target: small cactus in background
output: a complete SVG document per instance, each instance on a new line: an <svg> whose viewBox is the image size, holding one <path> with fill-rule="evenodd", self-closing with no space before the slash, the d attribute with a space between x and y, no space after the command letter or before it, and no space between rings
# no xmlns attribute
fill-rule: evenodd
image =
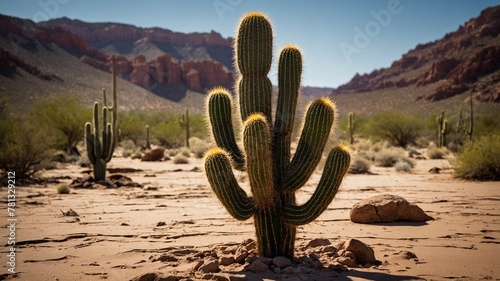
<svg viewBox="0 0 500 281"><path fill-rule="evenodd" d="M473 103L472 92L469 93L469 98L470 114L469 127L466 132L469 137L469 141L473 142L473 124L474 126L473 119Z"/></svg>
<svg viewBox="0 0 500 281"><path fill-rule="evenodd" d="M350 165L350 155L344 146L338 146L332 149L326 161L324 170L317 188L311 197L305 204L297 205L295 192L304 185L316 168L329 137L335 116L335 104L327 98L318 99L308 106L299 143L293 159L290 151L295 114L298 98L302 68L302 57L299 49L293 46L287 46L280 52L278 71L278 83L279 89L277 107L273 126L271 102L272 86L267 76L271 66L273 38L271 25L267 17L259 13L255 12L247 15L241 20L235 44L235 59L239 75L237 87L240 113L243 124L243 151L238 147L233 129L232 116L232 95L222 87L211 90L207 98L207 108L211 132L218 147L212 149L207 152L205 160L205 169L208 180L215 194L230 214L238 220L244 220L254 217L259 255L269 257L284 256L292 258L294 254L294 245L297 226L309 223L324 212L333 199ZM247 170L252 196L248 196L246 192L239 186L232 170L233 167L240 170Z"/></svg>
<svg viewBox="0 0 500 281"><path fill-rule="evenodd" d="M447 136L450 130L449 129L448 125L448 121L445 119L442 126L441 137L441 143L440 147L446 147L447 145Z"/></svg>
<svg viewBox="0 0 500 281"><path fill-rule="evenodd" d="M355 114L352 112L349 113L348 125L349 137L349 141L351 145L354 144L354 138L355 124Z"/></svg>
<svg viewBox="0 0 500 281"><path fill-rule="evenodd" d="M151 149L150 136L150 129L149 125L147 125L145 126L146 130L146 149Z"/></svg>
<svg viewBox="0 0 500 281"><path fill-rule="evenodd" d="M94 102L93 113L93 123L87 122L85 125L85 130L87 154L93 168L94 177L96 181L104 181L106 177L106 165L111 160L117 141L118 136L117 129L117 109L116 86L116 81L115 60L113 56L112 61L112 94L113 104L108 106L106 99L106 93L103 88L103 94L104 104L102 110L102 115L99 119L99 106L98 102ZM108 110L112 113L110 122L108 122ZM100 128L99 123L100 118L102 123L102 129Z"/></svg>
<svg viewBox="0 0 500 281"><path fill-rule="evenodd" d="M185 130L186 136L185 145L188 149L189 147L190 130L189 125L189 112L187 108L185 110L185 114L181 115L181 118L179 119L178 120L179 125Z"/></svg>
<svg viewBox="0 0 500 281"><path fill-rule="evenodd" d="M441 113L437 118L436 120L438 124L438 144L437 142L438 147L442 147L443 145L443 133L442 135L445 118L444 119L445 114L444 111L441 111Z"/></svg>

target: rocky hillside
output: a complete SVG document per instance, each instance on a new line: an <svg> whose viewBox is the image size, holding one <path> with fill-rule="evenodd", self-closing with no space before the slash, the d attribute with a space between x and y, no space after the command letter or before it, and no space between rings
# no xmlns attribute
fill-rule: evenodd
<svg viewBox="0 0 500 281"><path fill-rule="evenodd" d="M115 55L117 59L117 70L120 77L163 96L161 90L163 86L177 86L182 85L191 90L201 92L214 86L220 85L231 87L234 83L231 58L232 50L232 39L226 39L216 32L206 33L195 33L185 34L159 28L140 28L132 25L112 23L89 23L63 18L40 23L42 27L62 29L84 40L87 45L105 55L95 54L82 54L80 60L101 70L110 71L110 55ZM151 85L155 85L154 90Z"/></svg>
<svg viewBox="0 0 500 281"><path fill-rule="evenodd" d="M406 92L410 91L419 93L415 100L427 102L444 100L471 91L476 102L487 102L500 103L500 6L486 9L476 18L470 20L456 30L433 42L419 45L405 54L388 68L383 68L364 75L357 74L351 81L333 90L333 94L377 92L382 90L396 92Z"/></svg>

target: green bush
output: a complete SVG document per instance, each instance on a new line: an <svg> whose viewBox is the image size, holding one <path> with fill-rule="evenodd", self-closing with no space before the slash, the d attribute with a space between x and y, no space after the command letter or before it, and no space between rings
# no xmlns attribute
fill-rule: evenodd
<svg viewBox="0 0 500 281"><path fill-rule="evenodd" d="M464 145L456 155L455 166L455 175L460 178L471 180L479 180L484 181L491 180L496 181L500 180L500 134L494 134L490 135L482 136L473 142L469 142Z"/></svg>
<svg viewBox="0 0 500 281"><path fill-rule="evenodd" d="M37 126L40 126L51 134L54 139L54 147L58 149L62 149L71 154L79 154L76 147L77 143L84 139L84 126L86 122L92 118L92 112L91 107L87 108L80 105L80 100L78 96L73 95L71 96L61 96L41 101L35 104L31 112L31 119L35 121Z"/></svg>
<svg viewBox="0 0 500 281"><path fill-rule="evenodd" d="M0 169L6 172L16 172L16 178L28 178L43 168L43 164L48 161L53 152L51 148L54 142L52 134L32 121L27 121L19 119L9 119L11 120L2 119L0 122L0 130L2 133L0 139Z"/></svg>
<svg viewBox="0 0 500 281"><path fill-rule="evenodd" d="M70 189L68 185L63 183L59 184L56 187L57 194L68 194L70 193Z"/></svg>
<svg viewBox="0 0 500 281"><path fill-rule="evenodd" d="M424 127L423 123L419 118L396 111L378 112L372 116L365 126L364 131L375 141L385 140L396 146L405 147L410 144L415 144L417 139L420 135L421 132Z"/></svg>
<svg viewBox="0 0 500 281"><path fill-rule="evenodd" d="M432 143L427 147L426 154L430 159L443 159L448 153L448 151L446 147L442 147L438 148L434 143Z"/></svg>

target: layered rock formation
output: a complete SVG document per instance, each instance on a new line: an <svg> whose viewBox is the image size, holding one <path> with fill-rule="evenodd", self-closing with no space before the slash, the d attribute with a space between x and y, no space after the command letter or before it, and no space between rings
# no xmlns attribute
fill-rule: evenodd
<svg viewBox="0 0 500 281"><path fill-rule="evenodd" d="M500 85L500 6L484 9L479 17L472 19L456 30L446 35L441 39L425 44L421 44L404 55L388 68L379 69L367 74L358 74L349 82L334 90L332 94L337 94L357 92L367 92L375 90L388 88L421 87L426 86L431 89L429 93L419 96L416 100L427 101L436 101L449 98L467 91L473 91L474 100L481 102L500 102L498 95L498 89Z"/></svg>

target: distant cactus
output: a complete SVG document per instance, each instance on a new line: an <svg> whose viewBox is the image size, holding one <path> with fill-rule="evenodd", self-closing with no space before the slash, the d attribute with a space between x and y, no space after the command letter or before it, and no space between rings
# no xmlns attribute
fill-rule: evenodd
<svg viewBox="0 0 500 281"><path fill-rule="evenodd" d="M474 126L473 117L473 101L472 94L470 91L469 95L469 99L470 113L469 127L466 132L469 137L469 141L473 142L473 124Z"/></svg>
<svg viewBox="0 0 500 281"><path fill-rule="evenodd" d="M211 132L218 147L209 150L206 155L205 168L208 180L215 194L230 214L238 220L245 220L253 216L258 244L258 251L261 256L271 257L282 256L293 257L296 232L297 226L306 224L314 220L324 212L333 199L350 165L350 155L344 146L338 146L332 149L326 161L324 171L317 188L309 200L301 205L296 204L295 192L304 185L316 168L329 137L335 116L335 104L327 98L318 99L308 106L298 147L292 160L290 150L302 68L302 58L299 49L293 46L286 46L280 53L278 69L278 83L279 89L277 107L273 127L271 103L272 87L267 75L271 67L273 38L271 25L267 17L256 12L247 15L241 20L235 44L235 59L239 75L237 87L240 112L243 123L243 151L237 146L232 123L232 104L231 94L223 88L216 88L210 91L207 100L207 108ZM251 189L252 197L248 195L238 184L231 167L247 171Z"/></svg>
<svg viewBox="0 0 500 281"><path fill-rule="evenodd" d="M150 129L149 125L147 125L145 126L146 130L146 149L151 149L150 136Z"/></svg>
<svg viewBox="0 0 500 281"><path fill-rule="evenodd" d="M436 120L438 124L438 144L437 142L438 147L442 147L443 145L443 128L445 120L444 115L445 117L445 115L444 111L441 111L441 113L437 118Z"/></svg>
<svg viewBox="0 0 500 281"><path fill-rule="evenodd" d="M448 126L448 121L445 119L443 123L441 134L441 147L446 147L447 145L447 136L450 130Z"/></svg>
<svg viewBox="0 0 500 281"><path fill-rule="evenodd" d="M355 114L352 112L350 112L349 115L348 123L349 137L349 141L351 145L354 144L354 140L355 122Z"/></svg>
<svg viewBox="0 0 500 281"><path fill-rule="evenodd" d="M108 106L106 99L106 93L103 88L103 93L104 105L102 109L102 114L101 118L102 126L102 130L99 126L99 106L98 102L94 102L93 113L93 123L87 122L85 125L85 130L87 154L90 161L93 167L94 177L96 181L104 181L106 178L106 165L111 160L117 141L118 136L117 123L117 111L116 82L115 59L113 56L112 61L112 94L113 104ZM110 122L108 122L108 110L112 113Z"/></svg>
<svg viewBox="0 0 500 281"><path fill-rule="evenodd" d="M186 134L185 145L188 149L189 147L190 130L189 125L189 112L187 108L185 110L185 114L181 115L181 118L179 119L178 120L179 125L184 129Z"/></svg>

